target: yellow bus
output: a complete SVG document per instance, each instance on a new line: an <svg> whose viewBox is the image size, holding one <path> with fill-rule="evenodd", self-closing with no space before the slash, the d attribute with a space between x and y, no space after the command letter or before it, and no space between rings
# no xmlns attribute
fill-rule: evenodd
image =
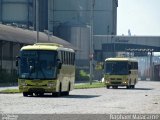
<svg viewBox="0 0 160 120"><path fill-rule="evenodd" d="M131 58L108 58L105 60L104 67L104 81L108 90L110 87L114 88L118 88L118 86L125 86L129 89L131 88L135 88L135 86L138 81L138 63L135 59Z"/></svg>
<svg viewBox="0 0 160 120"><path fill-rule="evenodd" d="M19 69L18 70L19 76L18 81L19 87L19 91L23 93L23 96L33 95L34 94L38 96L40 96L44 94L45 93L52 93L53 96L69 95L69 91L73 90L75 78L75 52L74 50L70 48L66 48L63 46L58 44L52 43L35 43L37 44L25 46L21 48L20 53L17 64Z"/></svg>

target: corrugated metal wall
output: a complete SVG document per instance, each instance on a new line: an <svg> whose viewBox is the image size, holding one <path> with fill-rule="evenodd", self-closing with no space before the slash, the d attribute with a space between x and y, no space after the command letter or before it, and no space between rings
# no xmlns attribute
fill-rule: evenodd
<svg viewBox="0 0 160 120"><path fill-rule="evenodd" d="M8 24L12 24L16 25L20 27L25 27L27 28L32 27L36 28L36 21L35 17L36 9L36 1L34 0L0 0L0 19L1 23ZM48 28L48 0L39 0L39 30L42 31L47 30Z"/></svg>
<svg viewBox="0 0 160 120"><path fill-rule="evenodd" d="M31 4L32 6L31 2L32 4L31 0L13 0L15 1L11 0L1 0L1 19L2 23L12 23L23 24L29 26L31 23L32 25L32 18L33 18L31 10L32 9Z"/></svg>
<svg viewBox="0 0 160 120"><path fill-rule="evenodd" d="M17 56L19 55L19 51L20 49L23 45L23 44L12 42L0 40L0 83L16 83L17 81L17 72L16 68L17 69L15 65L16 57Z"/></svg>

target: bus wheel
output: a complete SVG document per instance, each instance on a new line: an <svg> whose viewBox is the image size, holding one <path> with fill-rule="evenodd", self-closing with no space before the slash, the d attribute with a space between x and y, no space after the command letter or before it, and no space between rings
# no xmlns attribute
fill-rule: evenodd
<svg viewBox="0 0 160 120"><path fill-rule="evenodd" d="M130 78L129 85L126 86L128 90L129 89L132 88L131 81L131 80Z"/></svg>
<svg viewBox="0 0 160 120"><path fill-rule="evenodd" d="M23 96L26 97L28 96L28 93L27 92L23 92Z"/></svg>
<svg viewBox="0 0 160 120"><path fill-rule="evenodd" d="M131 85L127 85L126 88L129 89L131 88Z"/></svg>
<svg viewBox="0 0 160 120"><path fill-rule="evenodd" d="M132 85L133 90L135 88L136 80L135 78L134 85Z"/></svg>
<svg viewBox="0 0 160 120"><path fill-rule="evenodd" d="M69 81L68 90L69 91L66 91L65 95L68 96L70 91L71 83Z"/></svg>
<svg viewBox="0 0 160 120"><path fill-rule="evenodd" d="M69 95L69 91L65 91L63 94L63 95L68 96Z"/></svg>
<svg viewBox="0 0 160 120"><path fill-rule="evenodd" d="M110 89L110 86L107 85L106 88L109 89Z"/></svg>
<svg viewBox="0 0 160 120"><path fill-rule="evenodd" d="M39 93L40 98L41 97L44 96L44 93Z"/></svg>
<svg viewBox="0 0 160 120"><path fill-rule="evenodd" d="M113 86L112 85L113 89L117 89L119 87L117 86Z"/></svg>
<svg viewBox="0 0 160 120"><path fill-rule="evenodd" d="M33 93L29 93L28 95L33 96Z"/></svg>

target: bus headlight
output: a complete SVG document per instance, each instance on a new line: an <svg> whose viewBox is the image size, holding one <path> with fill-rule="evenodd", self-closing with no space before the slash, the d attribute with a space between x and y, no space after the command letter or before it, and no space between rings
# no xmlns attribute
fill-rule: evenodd
<svg viewBox="0 0 160 120"><path fill-rule="evenodd" d="M125 84L127 84L127 82L125 81L122 82Z"/></svg>
<svg viewBox="0 0 160 120"><path fill-rule="evenodd" d="M27 86L28 85L24 82L20 84L23 86Z"/></svg>
<svg viewBox="0 0 160 120"><path fill-rule="evenodd" d="M107 79L106 83L110 83Z"/></svg>

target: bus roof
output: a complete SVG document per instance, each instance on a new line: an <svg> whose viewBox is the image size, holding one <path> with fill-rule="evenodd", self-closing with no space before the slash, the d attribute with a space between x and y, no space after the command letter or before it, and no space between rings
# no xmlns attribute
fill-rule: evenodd
<svg viewBox="0 0 160 120"><path fill-rule="evenodd" d="M37 43L33 45L28 45L21 48L21 52L23 50L56 50L56 51L60 50L74 52L74 50L70 48L64 47L63 45L55 43Z"/></svg>
<svg viewBox="0 0 160 120"><path fill-rule="evenodd" d="M106 58L105 61L130 61L137 62L137 60L132 58Z"/></svg>

